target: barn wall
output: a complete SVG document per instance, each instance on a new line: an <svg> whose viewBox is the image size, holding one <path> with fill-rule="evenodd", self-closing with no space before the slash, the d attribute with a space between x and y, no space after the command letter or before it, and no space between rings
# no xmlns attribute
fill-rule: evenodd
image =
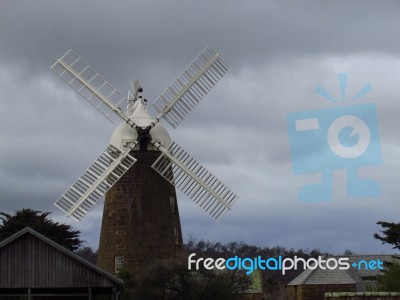
<svg viewBox="0 0 400 300"><path fill-rule="evenodd" d="M0 248L0 288L45 288L49 287L53 288L60 287L89 287L93 286L102 287L114 287L115 283L103 275L91 269L87 266L64 253L31 234L27 233L6 245Z"/></svg>

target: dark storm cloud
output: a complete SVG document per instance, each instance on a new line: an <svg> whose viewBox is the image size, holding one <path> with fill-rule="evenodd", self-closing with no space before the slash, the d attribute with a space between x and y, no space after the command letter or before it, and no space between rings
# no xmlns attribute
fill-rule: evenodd
<svg viewBox="0 0 400 300"><path fill-rule="evenodd" d="M75 180L106 146L114 127L51 72L49 66L69 48L73 49L98 72L125 94L132 79L141 79L146 96L152 102L204 47L210 44L222 54L231 70L175 131L168 129L172 137L241 197L233 210L217 225L183 195L179 196L184 234L193 233L198 239L225 240L239 240L262 245L281 244L288 247L319 248L328 251L341 251L348 248L361 252L389 251L371 238L378 220L396 221L398 185L396 180L400 167L397 158L400 142L397 132L399 111L398 90L400 61L398 33L400 4L395 1L304 1L179 1L58 1L1 1L0 6L0 152L0 210L7 211L24 207L53 211L58 221L66 222L65 218L51 205ZM345 197L345 174L334 175L344 184L335 186L336 198L332 203L302 203L297 200L297 190L301 185L319 180L318 174L309 176L292 175L285 117L288 112L332 107L332 103L324 100L313 91L319 84L338 97L337 74L341 72L349 72L348 90L351 95L369 81L375 89L361 101L376 103L377 107L384 165L362 172L366 177L380 180L383 189L382 198L350 200ZM75 225L93 247L97 247L102 207L101 201L86 219Z"/></svg>
<svg viewBox="0 0 400 300"><path fill-rule="evenodd" d="M244 4L240 1L203 1L199 3L188 1L120 1L116 4L109 1L72 1L55 3L50 1L3 1L0 22L2 30L2 56L7 59L28 63L42 68L68 48L76 49L83 57L90 58L91 62L101 70L116 69L125 82L133 71L158 71L160 63L178 73L196 53L206 45L210 43L225 54L231 65L239 65L232 72L239 72L249 64L253 67L262 62L279 58L285 60L291 57L308 56L316 58L321 55L362 53L366 51L393 54L400 43L396 37L396 28L400 27L398 16L400 4L394 1L385 1L385 5L375 1L338 1L327 3L316 1L260 1L251 1Z"/></svg>

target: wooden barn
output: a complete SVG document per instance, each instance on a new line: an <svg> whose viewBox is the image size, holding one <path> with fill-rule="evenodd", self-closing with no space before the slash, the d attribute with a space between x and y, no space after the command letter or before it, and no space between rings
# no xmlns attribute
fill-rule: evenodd
<svg viewBox="0 0 400 300"><path fill-rule="evenodd" d="M0 244L0 299L47 299L67 299L73 297L77 299L96 299L98 295L107 295L100 299L118 299L118 294L123 282L119 279L92 264L30 228L26 228L4 240Z"/></svg>

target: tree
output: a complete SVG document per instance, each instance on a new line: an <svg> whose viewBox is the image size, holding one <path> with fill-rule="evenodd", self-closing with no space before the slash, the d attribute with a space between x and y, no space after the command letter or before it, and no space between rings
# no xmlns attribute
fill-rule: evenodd
<svg viewBox="0 0 400 300"><path fill-rule="evenodd" d="M250 288L252 283L251 278L242 271L218 271L201 269L197 271L192 270L188 270L186 265L175 265L171 266L155 266L136 276L127 271L122 271L118 274L125 284L119 299L134 299L151 300L155 299L178 300L210 300L229 299L233 300L238 298L239 294Z"/></svg>
<svg viewBox="0 0 400 300"><path fill-rule="evenodd" d="M74 253L81 257L92 263L93 264L97 264L98 252L97 250L95 251L90 247L81 247Z"/></svg>
<svg viewBox="0 0 400 300"><path fill-rule="evenodd" d="M382 236L376 233L373 234L374 238L379 240L384 244L389 244L393 245L393 249L397 249L400 250L400 223L397 223L380 221L376 223L381 226L384 230L380 232L384 234Z"/></svg>
<svg viewBox="0 0 400 300"><path fill-rule="evenodd" d="M347 249L343 252L343 256L351 256L355 255L354 251L350 250L351 249Z"/></svg>
<svg viewBox="0 0 400 300"><path fill-rule="evenodd" d="M387 265L386 264L384 275L378 277L379 286L380 290L393 292L400 291L400 264L398 263L391 263Z"/></svg>
<svg viewBox="0 0 400 300"><path fill-rule="evenodd" d="M0 241L4 240L19 231L28 226L69 250L74 251L78 249L82 245L83 241L79 239L80 232L72 229L72 226L65 224L61 224L50 219L48 216L50 212L35 211L31 209L24 209L20 210L16 210L14 216L0 211L0 218L3 222L0 226Z"/></svg>
<svg viewBox="0 0 400 300"><path fill-rule="evenodd" d="M388 291L400 291L400 265L398 261L400 257L394 256L397 261L392 263L386 263L385 268L384 275L378 277L379 286L381 290ZM400 223L397 223L380 221L376 223L381 226L384 230L380 231L383 235L381 235L374 233L374 237L382 242L382 244L389 244L393 246L392 248L395 249L400 250Z"/></svg>

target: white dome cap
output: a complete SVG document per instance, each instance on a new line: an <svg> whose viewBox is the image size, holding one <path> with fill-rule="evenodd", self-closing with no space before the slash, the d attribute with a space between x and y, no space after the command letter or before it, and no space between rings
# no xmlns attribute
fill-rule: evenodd
<svg viewBox="0 0 400 300"><path fill-rule="evenodd" d="M112 135L109 143L121 149L125 149L126 145L133 142L136 142L138 135L136 130L126 123L121 123L123 124L118 125L116 129ZM156 119L151 117L148 113L146 108L141 100L137 100L131 108L127 112L127 116L139 127L145 128L151 125ZM155 141L159 142L166 149L171 143L171 139L166 129L158 122L150 131L150 138ZM157 150L152 144L148 144L147 150ZM139 144L135 146L134 150L139 150Z"/></svg>

